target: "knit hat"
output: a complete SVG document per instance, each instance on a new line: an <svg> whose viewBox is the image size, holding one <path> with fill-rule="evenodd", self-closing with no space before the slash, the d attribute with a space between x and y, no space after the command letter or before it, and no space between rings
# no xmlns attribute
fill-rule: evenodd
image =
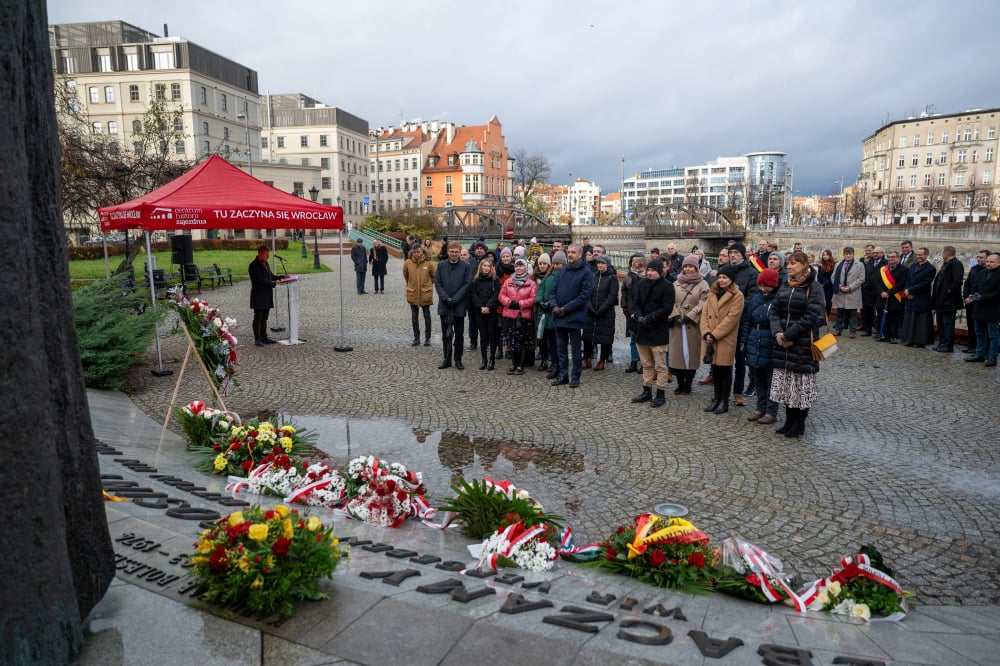
<svg viewBox="0 0 1000 666"><path fill-rule="evenodd" d="M483 235L479 235L477 240L479 241L477 242L485 242L485 236Z"/></svg>
<svg viewBox="0 0 1000 666"><path fill-rule="evenodd" d="M525 254L525 248L522 246L518 246L513 249L513 256L516 257L523 257Z"/></svg>
<svg viewBox="0 0 1000 666"><path fill-rule="evenodd" d="M564 251L560 250L555 252L552 256L551 264L561 264L565 265L567 262L567 256Z"/></svg>
<svg viewBox="0 0 1000 666"><path fill-rule="evenodd" d="M682 267L688 265L694 266L695 268L699 268L701 263L700 259L697 255L693 254L688 254L685 258L682 263Z"/></svg>
<svg viewBox="0 0 1000 666"><path fill-rule="evenodd" d="M537 243L537 239L536 237L532 237L530 240L531 243Z"/></svg>
<svg viewBox="0 0 1000 666"><path fill-rule="evenodd" d="M605 253L596 257L595 262L603 263L610 267L612 264L610 259Z"/></svg>
<svg viewBox="0 0 1000 666"><path fill-rule="evenodd" d="M543 253L538 257L537 262L539 264L545 263L551 265L552 261L550 255L547 253Z"/></svg>
<svg viewBox="0 0 1000 666"><path fill-rule="evenodd" d="M653 259L648 262L646 268L648 270L653 270L662 276L664 272L664 264L663 260L659 259Z"/></svg>
<svg viewBox="0 0 1000 666"><path fill-rule="evenodd" d="M519 258L514 261L515 266L519 264L525 266L526 269L529 268L529 264L527 260L519 257Z"/></svg>
<svg viewBox="0 0 1000 666"><path fill-rule="evenodd" d="M731 280L735 281L738 271L732 264L728 264L718 269L717 275L721 276L725 275Z"/></svg>
<svg viewBox="0 0 1000 666"><path fill-rule="evenodd" d="M658 247L655 247L650 250L651 255L652 254L660 255L660 251Z"/></svg>
<svg viewBox="0 0 1000 666"><path fill-rule="evenodd" d="M500 254L502 258L503 255L513 256L512 255L510 248L506 247L505 247L501 250Z"/></svg>
<svg viewBox="0 0 1000 666"><path fill-rule="evenodd" d="M747 256L746 248L744 244L738 242L729 247L729 251L738 251L745 259Z"/></svg>
<svg viewBox="0 0 1000 666"><path fill-rule="evenodd" d="M757 279L757 284L761 286L767 286L773 288L777 288L779 283L779 275L777 271L773 269L767 268L760 273Z"/></svg>

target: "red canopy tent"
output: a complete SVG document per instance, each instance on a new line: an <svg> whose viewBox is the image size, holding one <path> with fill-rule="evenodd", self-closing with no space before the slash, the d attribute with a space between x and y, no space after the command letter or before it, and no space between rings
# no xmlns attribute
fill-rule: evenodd
<svg viewBox="0 0 1000 666"><path fill-rule="evenodd" d="M137 228L147 232L204 229L343 229L343 208L313 202L277 189L247 174L221 157L213 156L173 181L136 199L114 206L99 209L100 226L103 232Z"/></svg>

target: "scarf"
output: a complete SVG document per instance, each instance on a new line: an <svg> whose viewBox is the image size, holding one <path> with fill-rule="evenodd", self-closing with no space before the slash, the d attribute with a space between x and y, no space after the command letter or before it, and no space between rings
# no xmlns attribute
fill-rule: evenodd
<svg viewBox="0 0 1000 666"><path fill-rule="evenodd" d="M695 273L691 275L687 275L682 272L677 278L675 283L681 286L686 292L690 293L696 285L703 281L703 278L700 273Z"/></svg>
<svg viewBox="0 0 1000 666"><path fill-rule="evenodd" d="M800 278L796 278L790 273L787 274L787 282L790 287L795 288L799 287L811 276L811 271L806 271L804 275Z"/></svg>
<svg viewBox="0 0 1000 666"><path fill-rule="evenodd" d="M527 270L520 276L515 272L510 278L513 282L516 288L522 287L526 282L529 276Z"/></svg>

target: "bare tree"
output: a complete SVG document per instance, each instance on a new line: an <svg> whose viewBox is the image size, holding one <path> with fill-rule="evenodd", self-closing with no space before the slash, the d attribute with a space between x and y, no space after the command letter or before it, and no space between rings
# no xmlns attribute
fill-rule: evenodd
<svg viewBox="0 0 1000 666"><path fill-rule="evenodd" d="M545 182L550 178L551 167L547 158L539 153L529 154L522 147L513 151L511 155L515 161L514 167L515 183L515 189L520 195L519 207L536 213L540 202L536 202L533 193L537 185Z"/></svg>
<svg viewBox="0 0 1000 666"><path fill-rule="evenodd" d="M852 190L848 204L848 213L853 220L864 224L871 213L873 206L872 198L868 188L868 182L859 182Z"/></svg>
<svg viewBox="0 0 1000 666"><path fill-rule="evenodd" d="M935 215L939 218L936 222L945 222L944 218L945 214L949 208L949 198L950 192L946 185L935 185L926 190L926 195L928 198L928 208L930 212L931 220L933 223Z"/></svg>
<svg viewBox="0 0 1000 666"><path fill-rule="evenodd" d="M974 210L983 206L982 195L990 190L991 188L984 186L976 171L971 171L968 175L968 180L964 189L966 197L965 202L965 207L968 211L968 222L974 221Z"/></svg>
<svg viewBox="0 0 1000 666"><path fill-rule="evenodd" d="M21 432L30 423L32 440L40 444L31 448L31 472L7 474L0 488L0 502L13 521L0 541L0 560L8 563L0 600L3 610L0 664L70 663L83 644L82 621L104 594L114 577L113 551L102 496L96 443L89 415L70 297L68 264L60 212L58 139L51 94L53 84L44 0L0 0L0 56L6 74L0 78L0 143L7 152L0 166L0 231L5 241L6 270L18 279L4 280L0 290L5 306L0 313L0 390L8 403L0 413L0 425L5 433ZM0 448L7 460L24 459L23 438L4 436Z"/></svg>

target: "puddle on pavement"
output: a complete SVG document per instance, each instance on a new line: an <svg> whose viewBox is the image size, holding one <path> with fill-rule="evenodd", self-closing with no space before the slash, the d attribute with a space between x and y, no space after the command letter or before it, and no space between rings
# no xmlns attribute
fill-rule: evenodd
<svg viewBox="0 0 1000 666"><path fill-rule="evenodd" d="M319 433L317 447L329 456L331 465L342 466L355 457L373 455L389 462L398 462L415 471L422 472L428 495L434 500L451 496L450 486L463 478L470 480L489 476L497 480L511 479L518 488L526 489L546 505L546 509L562 513L570 521L584 498L587 487L600 472L569 444L545 446L511 440L474 437L454 432L415 428L402 421L391 419L355 419L326 416L286 416L298 425Z"/></svg>

